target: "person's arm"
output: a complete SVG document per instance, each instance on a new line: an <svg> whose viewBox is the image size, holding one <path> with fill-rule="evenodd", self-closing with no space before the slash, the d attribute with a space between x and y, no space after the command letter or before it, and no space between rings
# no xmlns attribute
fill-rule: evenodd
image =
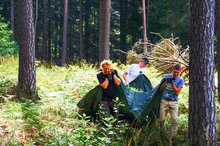
<svg viewBox="0 0 220 146"><path fill-rule="evenodd" d="M134 71L134 64L131 64L125 71L123 75L123 77L125 81L125 83L128 83L128 77L130 74L133 69Z"/></svg>
<svg viewBox="0 0 220 146"><path fill-rule="evenodd" d="M118 86L120 85L121 81L116 75L113 75L115 85Z"/></svg>
<svg viewBox="0 0 220 146"><path fill-rule="evenodd" d="M126 83L127 83L127 79L128 73L126 72L124 72L123 77Z"/></svg>
<svg viewBox="0 0 220 146"><path fill-rule="evenodd" d="M178 87L172 82L171 81L171 85L173 89L174 93L179 94L182 88L183 87Z"/></svg>
<svg viewBox="0 0 220 146"><path fill-rule="evenodd" d="M107 77L106 77L104 81L105 82L103 82L100 84L103 89L107 89L108 85L109 85L109 81Z"/></svg>
<svg viewBox="0 0 220 146"><path fill-rule="evenodd" d="M101 74L97 74L97 78L101 87L104 89L106 89L107 88L109 84L109 80L108 80L107 76L104 75L100 73Z"/></svg>

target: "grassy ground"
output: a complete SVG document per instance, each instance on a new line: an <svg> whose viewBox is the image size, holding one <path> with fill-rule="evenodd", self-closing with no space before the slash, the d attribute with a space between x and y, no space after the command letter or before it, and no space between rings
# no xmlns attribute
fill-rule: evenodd
<svg viewBox="0 0 220 146"><path fill-rule="evenodd" d="M51 68L47 68L38 64L37 67L37 86L41 101L34 103L30 101L21 101L16 98L11 88L16 85L18 73L18 63L16 58L0 58L0 140L0 145L153 145L165 145L170 143L168 135L160 135L158 127L158 121L154 127L148 127L138 130L130 126L125 122L116 122L113 118L104 117L105 126L101 126L98 124L92 124L84 117L79 118L77 106L76 105L83 95L93 88L98 84L96 77L98 70L92 65L83 63L81 67L77 66L70 66L67 68L54 66ZM184 87L179 98L179 127L177 139L179 145L187 145L188 105L188 87ZM155 87L158 84L162 78L152 66L147 69L147 75ZM113 67L118 69L120 77L127 66L121 65L113 64ZM217 123L220 123L219 106L218 103ZM166 124L170 125L169 120ZM219 124L217 129L220 129Z"/></svg>

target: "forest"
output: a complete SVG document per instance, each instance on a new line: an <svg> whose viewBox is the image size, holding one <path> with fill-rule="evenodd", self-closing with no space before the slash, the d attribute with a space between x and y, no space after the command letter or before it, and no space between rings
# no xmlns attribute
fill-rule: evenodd
<svg viewBox="0 0 220 146"><path fill-rule="evenodd" d="M0 7L0 141L0 145L92 145L137 146L142 145L147 146L198 145L215 146L220 145L220 91L220 72L220 2L213 0L184 0L178 1L168 0L103 0L99 1L91 0L17 0L0 0ZM172 115L168 114L165 123L167 130L161 132L161 124L158 116L153 123L148 122L143 125L134 125L135 121L121 120L113 116L109 116L102 107L98 110L99 120L91 121L91 115L80 112L79 103L98 86L102 85L96 75L105 70L100 70L100 63L104 60L110 60L113 69L117 71L117 75L120 79L120 87L122 91L141 92L148 94L160 89L165 74L170 74L173 70L172 66L177 63L181 65L182 69L181 76L184 80L184 85L178 97L178 129L174 137L169 130L173 126ZM126 70L130 65L138 63L142 57L147 57L149 65L145 67L147 80L152 84L152 90L148 92L126 87L126 81L123 77ZM116 104L116 113L120 113L119 107L124 106L120 95L119 100ZM147 121L150 116L144 113L141 118ZM115 78L112 72L113 80ZM95 94L95 98L99 97Z"/></svg>

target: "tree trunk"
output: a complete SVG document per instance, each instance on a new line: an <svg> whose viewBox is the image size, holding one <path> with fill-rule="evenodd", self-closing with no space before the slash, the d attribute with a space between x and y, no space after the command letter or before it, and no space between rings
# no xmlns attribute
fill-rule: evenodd
<svg viewBox="0 0 220 146"><path fill-rule="evenodd" d="M215 109L214 86L214 0L190 0L190 9L191 13L190 18L190 46L189 79L190 83L189 92L189 145L194 146L216 146L216 116Z"/></svg>
<svg viewBox="0 0 220 146"><path fill-rule="evenodd" d="M14 12L14 0L11 0L11 29L13 33L12 36L13 41L14 39L14 19L15 21Z"/></svg>
<svg viewBox="0 0 220 146"><path fill-rule="evenodd" d="M14 33L13 31L14 35L14 40L17 42L19 42L19 27L18 29L19 21L18 15L19 13L19 2L18 1L14 1L14 25L15 23L14 28Z"/></svg>
<svg viewBox="0 0 220 146"><path fill-rule="evenodd" d="M127 0L120 0L120 49L126 52L127 50L127 44L126 40L127 32L127 2L128 4ZM125 63L126 55L122 54L121 60L123 63L124 61Z"/></svg>
<svg viewBox="0 0 220 146"><path fill-rule="evenodd" d="M41 14L41 11L39 11L39 7L41 7L41 1L37 0L32 2L34 2L34 21L35 37L35 57L40 60L43 60L43 56L44 56L43 52L43 48L42 43L43 45L42 38L44 36L40 36L43 34L41 32L42 28L43 20L41 19L40 18L38 22L38 17L39 15L43 17Z"/></svg>
<svg viewBox="0 0 220 146"><path fill-rule="evenodd" d="M217 62L218 78L218 100L220 103L220 1L218 0L216 0L216 9L215 7L216 13L215 12L216 16L216 22L215 20L216 24L216 28L215 31L216 29L217 43L217 48L216 46L217 54Z"/></svg>
<svg viewBox="0 0 220 146"><path fill-rule="evenodd" d="M85 47L85 51L84 55L85 53L85 59L86 57L89 61L91 57L92 57L90 51L91 50L90 45L90 34L91 36L90 29L91 31L89 22L90 18L91 10L91 6L89 5L89 1L85 0L85 9L86 11L84 13L85 18L84 16L85 28L85 36L84 40L85 42L84 49Z"/></svg>
<svg viewBox="0 0 220 146"><path fill-rule="evenodd" d="M142 6L143 20L143 37L144 47L143 45L144 49L144 53L147 53L147 33L146 18L146 6L145 8L146 3L145 0L142 0Z"/></svg>
<svg viewBox="0 0 220 146"><path fill-rule="evenodd" d="M110 27L111 11L111 0L101 0L100 3L100 17L99 34L99 59L100 63L103 59L109 59L110 57L110 44L109 46L110 38Z"/></svg>
<svg viewBox="0 0 220 146"><path fill-rule="evenodd" d="M67 22L68 16L68 0L65 0L64 9L64 15L63 30L63 40L62 55L62 66L65 66L67 63L67 28L68 20Z"/></svg>
<svg viewBox="0 0 220 146"><path fill-rule="evenodd" d="M48 63L49 63L50 59L49 61L48 55L49 57L48 52L49 52L48 49L48 33L49 31L48 24L49 26L48 21L48 0L44 0L43 3L43 60Z"/></svg>
<svg viewBox="0 0 220 146"><path fill-rule="evenodd" d="M137 21L137 17L139 20L138 16L139 18L138 14L139 16L138 12L139 6L137 5L137 1L130 1L130 10L131 8L130 12L131 18L129 24L130 22L130 26L129 30L130 28L130 33L132 37L132 44L135 44L139 38L137 38L138 31L138 27L139 27L136 21Z"/></svg>
<svg viewBox="0 0 220 146"><path fill-rule="evenodd" d="M20 48L19 55L19 66L18 83L18 87L22 90L19 92L27 98L28 98L32 97L34 100L37 96L36 81L36 76L35 55L35 34L34 29L33 8L33 1L31 0L20 0L19 3L19 44Z"/></svg>
<svg viewBox="0 0 220 146"><path fill-rule="evenodd" d="M53 9L54 11L54 7L53 3L54 4L53 0L49 0L51 1L48 1L49 6L48 11L49 18L48 19L48 28L49 26L48 31L48 61L51 62L52 58L52 47L54 46L53 39L52 41L53 36L54 24L54 16ZM52 45L53 43L53 46Z"/></svg>
<svg viewBox="0 0 220 146"><path fill-rule="evenodd" d="M84 44L83 39L83 0L80 0L80 60L84 59L83 58L83 42Z"/></svg>
<svg viewBox="0 0 220 146"><path fill-rule="evenodd" d="M35 33L37 31L37 27L38 19L38 11L39 1L37 0L35 2L35 25L34 23Z"/></svg>
<svg viewBox="0 0 220 146"><path fill-rule="evenodd" d="M56 23L56 27L54 28L58 28L58 31L56 35L58 36L57 40L56 43L57 41L56 47L57 45L56 50L57 51L55 51L57 55L58 64L61 66L62 66L62 46L63 40L61 39L65 36L62 37L63 33L63 31L61 31L61 28L63 28L64 18L62 14L60 13L63 13L64 10L62 10L61 5L61 4L57 5L55 7L56 10L59 10L58 13L59 14L61 15L56 15L56 21L57 19Z"/></svg>

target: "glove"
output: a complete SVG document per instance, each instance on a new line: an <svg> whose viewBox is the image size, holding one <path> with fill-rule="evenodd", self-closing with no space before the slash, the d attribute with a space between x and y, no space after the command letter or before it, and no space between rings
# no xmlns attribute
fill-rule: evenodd
<svg viewBox="0 0 220 146"><path fill-rule="evenodd" d="M112 76L115 75L116 75L116 70L112 70Z"/></svg>
<svg viewBox="0 0 220 146"><path fill-rule="evenodd" d="M170 83L175 79L173 78L166 78L166 82L168 83Z"/></svg>
<svg viewBox="0 0 220 146"><path fill-rule="evenodd" d="M111 74L106 77L110 80L114 79L112 77L114 76L112 75Z"/></svg>

